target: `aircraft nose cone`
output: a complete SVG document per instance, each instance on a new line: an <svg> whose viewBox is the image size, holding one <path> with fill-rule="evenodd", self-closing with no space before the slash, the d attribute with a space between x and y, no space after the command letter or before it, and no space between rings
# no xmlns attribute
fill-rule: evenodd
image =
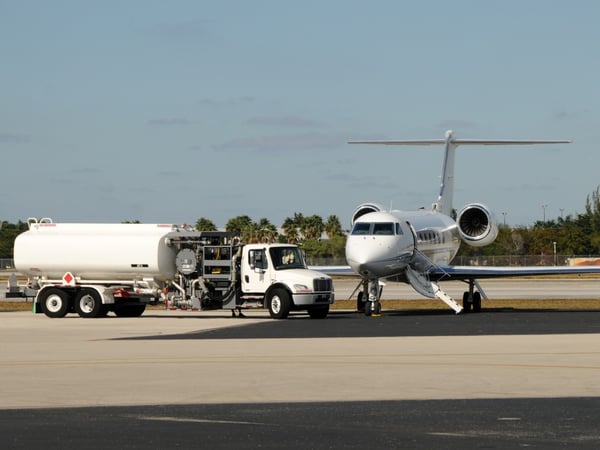
<svg viewBox="0 0 600 450"><path fill-rule="evenodd" d="M412 254L413 246L412 240L404 242L397 236L349 236L346 247L346 258L348 263L356 273L365 278L380 278L397 274L405 268Z"/></svg>
<svg viewBox="0 0 600 450"><path fill-rule="evenodd" d="M368 246L364 239L350 237L346 246L346 258L348 263L354 271L362 275L367 276L370 274L370 262L372 262L373 254L372 256L373 249Z"/></svg>

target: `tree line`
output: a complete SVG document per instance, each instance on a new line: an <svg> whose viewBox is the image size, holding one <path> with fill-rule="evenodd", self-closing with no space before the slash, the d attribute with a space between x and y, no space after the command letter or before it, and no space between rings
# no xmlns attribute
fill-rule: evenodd
<svg viewBox="0 0 600 450"><path fill-rule="evenodd" d="M524 256L533 255L550 255L556 252L561 255L574 256L600 255L600 188L596 188L586 199L584 213L542 221L537 221L531 226L524 226L512 227L500 225L497 239L489 246L478 248L462 246L457 256L487 256L510 255Z"/></svg>
<svg viewBox="0 0 600 450"><path fill-rule="evenodd" d="M500 224L498 237L493 244L477 248L462 244L457 257L513 255L522 256L558 253L562 255L573 256L600 255L600 186L586 198L585 213L536 222L531 226L520 226L512 227ZM343 230L339 218L335 215L329 215L325 221L318 215L305 215L295 212L292 217L286 218L279 228L274 225L265 217L255 221L246 215L234 217L226 223L226 231L239 233L245 242L278 242L299 244L309 257L326 258L343 258L347 231ZM4 221L0 230L0 258L13 258L13 246L15 237L29 228L26 222L11 223ZM216 231L218 227L209 219L202 217L195 222L194 229L201 231Z"/></svg>

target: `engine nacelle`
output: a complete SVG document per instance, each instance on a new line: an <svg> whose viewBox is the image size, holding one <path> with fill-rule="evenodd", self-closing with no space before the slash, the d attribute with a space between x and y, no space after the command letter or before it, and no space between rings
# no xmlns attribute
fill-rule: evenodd
<svg viewBox="0 0 600 450"><path fill-rule="evenodd" d="M351 221L351 225L354 225L355 221L362 216L369 213L382 211L384 208L378 204L372 203L363 203L357 207L352 215Z"/></svg>
<svg viewBox="0 0 600 450"><path fill-rule="evenodd" d="M491 244L496 238L498 234L498 227L493 214L484 204L473 203L465 206L458 214L456 221L461 239L467 244L474 247L481 247Z"/></svg>

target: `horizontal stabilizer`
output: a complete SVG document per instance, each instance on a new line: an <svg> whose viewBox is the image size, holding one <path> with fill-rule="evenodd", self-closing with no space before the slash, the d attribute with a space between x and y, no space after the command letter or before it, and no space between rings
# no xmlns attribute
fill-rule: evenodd
<svg viewBox="0 0 600 450"><path fill-rule="evenodd" d="M572 142L569 140L531 140L509 139L459 139L455 137L452 130L446 131L444 139L408 140L378 140L356 141L349 141L348 144L367 144L421 146L422 145L445 145L445 151L443 169L441 181L440 192L437 200L434 204L434 208L443 214L450 215L452 211L452 206L454 175L454 157L457 147L463 145L493 145L497 146L506 145L560 144L567 144Z"/></svg>
<svg viewBox="0 0 600 450"><path fill-rule="evenodd" d="M448 142L457 145L522 145L545 144L566 144L573 142L570 140L509 140L473 139L452 139ZM360 141L349 141L348 144L369 144L392 145L439 145L448 143L447 139L431 139L429 140L382 140Z"/></svg>

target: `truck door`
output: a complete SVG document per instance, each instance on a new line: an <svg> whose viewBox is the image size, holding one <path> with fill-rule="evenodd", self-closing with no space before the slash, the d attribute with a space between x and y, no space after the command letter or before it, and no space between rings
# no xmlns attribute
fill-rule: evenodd
<svg viewBox="0 0 600 450"><path fill-rule="evenodd" d="M243 263L242 284L242 291L245 293L264 293L271 283L270 271L268 258L266 253L266 249L250 249L247 254Z"/></svg>

